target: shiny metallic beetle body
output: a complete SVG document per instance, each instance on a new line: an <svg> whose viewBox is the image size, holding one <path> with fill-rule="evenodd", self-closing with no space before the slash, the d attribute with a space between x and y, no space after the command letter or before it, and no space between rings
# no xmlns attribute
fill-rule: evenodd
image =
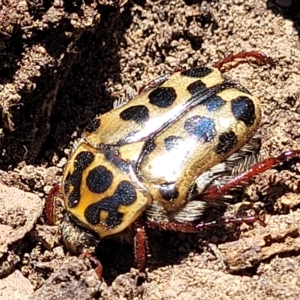
<svg viewBox="0 0 300 300"><path fill-rule="evenodd" d="M247 60L251 58L262 64L273 64L273 60L260 52L245 52L227 58L213 67L200 67L167 75L152 82L136 97L111 111L94 119L87 127L73 151L64 171L61 192L67 214L61 225L63 238L71 250L80 251L95 245L95 241L107 236L112 236L130 229L135 229L136 266L141 269L145 267L146 251L144 226L184 232L197 232L207 224L202 222L203 211L209 207L209 203L230 196L232 189L240 187L252 177L300 153L298 150L286 152L275 158L271 158L258 162L258 153L260 149L260 138L255 135L261 119L261 105L258 99L250 94L245 88L222 75L221 69L226 64L238 59ZM54 223L54 199L54 189L46 204L46 214L50 223Z"/></svg>
<svg viewBox="0 0 300 300"><path fill-rule="evenodd" d="M71 157L65 170L63 180L63 190L66 209L86 227L92 230L102 237L121 232L131 224L151 205L161 206L167 213L179 212L188 202L196 190L199 195L207 186L197 186L197 177L223 161L249 141L256 131L261 118L260 102L247 91L228 79L224 78L217 68L200 67L173 74L157 87L146 90L124 105L98 117L87 127L82 139Z"/></svg>

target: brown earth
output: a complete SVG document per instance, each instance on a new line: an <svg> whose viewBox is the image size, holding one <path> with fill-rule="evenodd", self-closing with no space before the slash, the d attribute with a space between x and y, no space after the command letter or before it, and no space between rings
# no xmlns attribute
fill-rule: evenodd
<svg viewBox="0 0 300 300"><path fill-rule="evenodd" d="M273 156L290 149L300 149L300 45L299 41L300 19L300 5L298 0L235 0L195 1L191 0L145 1L110 0L96 1L8 1L0 5L0 109L2 113L0 121L0 259L0 299L226 299L300 299L300 198L300 160L295 158L259 176L245 191L244 199L253 203L259 213L264 213L266 226L259 224L210 228L196 235L149 231L149 248L151 254L146 272L142 277L132 268L133 262L132 246L104 240L98 255L104 266L103 280L99 281L89 261L69 256L64 246L60 244L57 228L46 225L42 214L43 202L53 183L61 178L62 171L73 143L91 118L110 109L114 100L127 97L154 78L180 68L188 68L200 65L210 65L229 54L243 51L260 50L275 59L275 67L261 67L244 64L230 71L228 75L238 81L262 101L264 114L260 129L263 139L263 153Z"/></svg>

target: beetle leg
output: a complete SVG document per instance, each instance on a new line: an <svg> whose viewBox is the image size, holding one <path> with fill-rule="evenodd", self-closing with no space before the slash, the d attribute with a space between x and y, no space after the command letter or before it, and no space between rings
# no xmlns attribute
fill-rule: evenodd
<svg viewBox="0 0 300 300"><path fill-rule="evenodd" d="M55 225L57 221L56 214L56 198L60 191L61 187L60 183L55 183L49 193L46 199L45 204L45 214L47 221L48 224L51 225Z"/></svg>
<svg viewBox="0 0 300 300"><path fill-rule="evenodd" d="M194 233L199 232L199 229L197 229L195 224L191 222L179 223L181 222L171 221L151 220L147 220L147 226L154 229L169 231L177 232L190 233Z"/></svg>
<svg viewBox="0 0 300 300"><path fill-rule="evenodd" d="M89 259L91 263L95 266L94 270L97 275L97 276L100 280L102 277L103 268L101 263L90 251L86 250L84 250L79 257L82 259L87 258Z"/></svg>
<svg viewBox="0 0 300 300"><path fill-rule="evenodd" d="M271 66L275 65L275 64L272 58L268 56L261 52L255 51L251 51L249 52L241 52L234 55L230 55L226 57L222 60L214 64L213 66L221 71L223 69L227 71L225 65L229 63L234 62L238 64L246 62L246 63L253 62L260 65L271 65Z"/></svg>
<svg viewBox="0 0 300 300"><path fill-rule="evenodd" d="M233 62L237 65L242 63L246 63L253 62L259 65L269 65L273 66L275 64L272 58L265 54L261 52L257 51L251 51L249 52L243 51L236 54L227 56L222 60L214 64L213 66L221 71L227 71L232 67L224 67L229 63ZM184 70L179 68L174 71L161 76L151 81L140 89L138 94L148 91L150 89L155 88L163 84L169 77L175 73Z"/></svg>
<svg viewBox="0 0 300 300"><path fill-rule="evenodd" d="M253 223L259 219L259 217L255 215L253 216L248 216L236 218L232 218L215 220L210 222L202 222L197 224L192 222L186 222L182 223L174 221L163 221L149 220L147 221L147 225L152 228L157 229L169 231L179 232L186 233L199 233L201 230L209 227L222 225L231 224Z"/></svg>
<svg viewBox="0 0 300 300"><path fill-rule="evenodd" d="M222 196L228 194L229 190L245 182L246 182L254 176L262 173L269 169L270 169L287 160L300 155L300 150L290 150L283 153L276 157L271 157L263 160L255 164L248 170L238 175L229 181L225 184L220 186L213 186L205 191L201 197L201 199L203 195L203 201L214 201Z"/></svg>
<svg viewBox="0 0 300 300"><path fill-rule="evenodd" d="M138 270L142 271L145 269L147 254L147 240L145 228L139 222L135 222L134 226L135 234L134 241L135 261L135 266Z"/></svg>

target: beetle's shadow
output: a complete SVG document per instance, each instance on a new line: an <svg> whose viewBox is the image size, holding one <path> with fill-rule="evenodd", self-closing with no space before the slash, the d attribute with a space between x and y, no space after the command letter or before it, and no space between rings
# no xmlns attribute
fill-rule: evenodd
<svg viewBox="0 0 300 300"><path fill-rule="evenodd" d="M286 1L287 5L286 6L278 4L275 0L268 0L267 4L267 8L272 10L275 15L279 14L283 16L283 18L291 20L293 22L294 26L298 33L298 36L300 33L300 2L297 0L292 0L289 6L288 2L289 1Z"/></svg>
<svg viewBox="0 0 300 300"><path fill-rule="evenodd" d="M72 23L73 19L69 15L77 15L81 17L83 13L81 6L85 1L79 1L67 3L63 8L65 15L51 27L42 30L33 28L31 37L23 38L24 33L17 25L14 33L11 37L0 35L4 44L5 54L0 65L1 77L0 84L13 84L26 49L34 45L40 45L42 50L51 57L51 63L45 59L40 61L39 75L32 78L28 74L29 80L37 87L29 89L26 82L18 92L22 99L14 104L6 108L7 112L0 106L0 111L4 117L0 119L0 127L3 131L0 140L0 150L3 154L0 159L1 170L10 168L25 160L27 164L51 162L56 155L65 156L63 149L75 139L74 132L79 136L81 131L96 114L103 113L111 109L117 96L112 96L106 82L121 82L120 74L121 70L119 54L120 45L125 42L124 34L132 22L131 10L132 4L128 4L121 13L119 6L113 6L97 4L93 9L94 14L98 13L101 18L98 23L96 16L92 28L82 26L80 30ZM29 12L33 19L47 19L46 14L53 1L41 4L40 11L36 11L29 6ZM13 122L14 130L8 129L9 118Z"/></svg>
<svg viewBox="0 0 300 300"><path fill-rule="evenodd" d="M221 225L208 227L197 233L183 233L158 230L153 230L147 227L147 241L148 247L147 270L151 272L161 267L163 267L182 264L191 254L201 255L205 251L210 251L210 244L220 244L236 240L240 237L239 225L231 225L227 226ZM109 239L101 241L97 251L97 255L103 266L103 277L107 284L111 284L115 280L117 276L130 272L134 265L134 249L133 244L122 243ZM205 264L205 256L203 256L203 263Z"/></svg>
<svg viewBox="0 0 300 300"><path fill-rule="evenodd" d="M235 241L240 238L240 224L234 225L229 223L228 225L220 224L205 228L198 233L183 233L158 230L153 230L147 227L147 237L148 251L147 268L150 272L162 267L182 264L192 254L200 255L204 252L210 251L213 257L215 255L211 249L210 244L218 245L229 242ZM109 239L101 241L97 252L97 256L101 262L104 270L103 277L109 285L115 280L117 276L130 272L130 270L134 265L134 257L133 236L130 244L128 243L122 243ZM232 205L241 203L242 197L248 205L244 206L239 206L239 210L236 217L244 215L245 209L252 208L251 199L250 195L244 194L242 190L237 190L234 198L228 203L223 202L224 205L219 204L212 206L208 206L201 219L202 223L216 220L220 221L224 220L224 215L228 208L227 204ZM271 185L271 186L258 194L259 201L263 204L262 210L271 215L279 213L274 209L277 199L288 192L289 188L283 183L279 183ZM276 167L278 171L290 168L300 158L295 158ZM281 213L285 213L288 208L283 207ZM205 254L202 261L205 266Z"/></svg>
<svg viewBox="0 0 300 300"><path fill-rule="evenodd" d="M158 268L173 265L181 265L191 255L200 255L204 252L211 250L209 244L213 244L217 245L226 242L237 240L239 235L238 230L229 229L223 226L217 226L213 227L207 228L196 234L191 234L170 232L156 231L149 233L149 250L151 257L148 262L149 271L152 271ZM205 258L203 255L203 262L205 265Z"/></svg>

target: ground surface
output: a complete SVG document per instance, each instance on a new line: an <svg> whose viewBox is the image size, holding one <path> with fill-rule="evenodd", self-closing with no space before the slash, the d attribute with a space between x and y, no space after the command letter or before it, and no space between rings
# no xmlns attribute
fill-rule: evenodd
<svg viewBox="0 0 300 300"><path fill-rule="evenodd" d="M60 179L62 170L73 143L91 118L110 109L114 100L135 92L152 79L175 69L214 63L226 55L244 50L260 50L273 57L276 63L275 68L241 65L228 73L262 100L264 113L260 130L263 137L264 155L276 155L287 149L300 149L300 8L299 1L286 0L154 1L55 1L41 2L29 1L5 1L6 5L0 5L0 108L1 112L0 131L0 299L250 299L299 299L300 295L300 198L300 160L294 159L258 177L247 189L244 198L252 201L266 215L266 227L256 223L252 227L244 224L239 229L234 227L208 229L196 236L161 232L149 232L149 245L151 256L145 276L138 277L136 271L130 269L133 262L131 245L121 246L113 242L104 242L99 255L104 265L103 281L98 280L89 262L66 255L66 249L59 242L57 228L45 225L42 213L44 200L53 182Z"/></svg>

